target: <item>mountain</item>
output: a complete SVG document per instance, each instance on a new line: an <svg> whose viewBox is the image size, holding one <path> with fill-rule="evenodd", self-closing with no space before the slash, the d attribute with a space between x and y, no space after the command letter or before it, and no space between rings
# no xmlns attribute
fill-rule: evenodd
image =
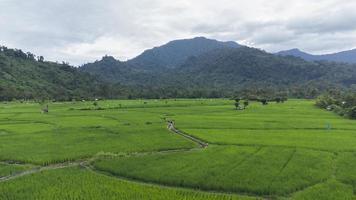
<svg viewBox="0 0 356 200"><path fill-rule="evenodd" d="M202 37L195 37L197 38L178 40L172 41L162 46L157 47L145 51L140 55L133 59L128 61L128 63L139 68L149 70L160 70L164 68L169 68L171 69L181 65L185 62L185 60L192 56L196 56L210 51L216 49L227 48L238 48L241 46L235 42L223 42Z"/></svg>
<svg viewBox="0 0 356 200"><path fill-rule="evenodd" d="M177 74L180 74L180 77L185 77L186 82L196 85L200 87L226 89L241 89L245 87L249 87L253 85L261 87L266 87L270 86L282 88L289 88L293 86L305 85L309 83L317 83L320 85L327 83L335 85L349 86L356 83L356 68L354 65L323 62L308 62L300 58L277 56L257 49L245 47L235 49L221 49L209 52L199 56L188 59L181 67L177 69Z"/></svg>
<svg viewBox="0 0 356 200"><path fill-rule="evenodd" d="M86 64L79 68L79 70L83 72L87 72L94 75L100 79L105 81L114 82L116 81L114 80L120 80L120 82L128 82L127 78L130 77L134 76L135 72L135 70L126 63L115 59L114 57L110 56L104 56L101 60Z"/></svg>
<svg viewBox="0 0 356 200"><path fill-rule="evenodd" d="M315 55L309 54L299 50L300 49L290 49L292 50L282 51L277 53L277 55L288 56L293 56L302 58L308 61L315 61L322 60L336 62L352 63L355 64L356 62L356 49L331 54L319 55Z"/></svg>
<svg viewBox="0 0 356 200"><path fill-rule="evenodd" d="M234 48L242 47L235 42L223 42L202 37L197 37L192 39L176 40L170 42L162 46L147 50L143 53L135 58L126 62L122 62L111 56L104 56L101 60L86 64L80 67L80 71L87 72L98 77L102 80L129 85L143 84L144 85L155 82L160 82L160 74L166 73L171 70L183 64L188 58L200 55L215 49Z"/></svg>
<svg viewBox="0 0 356 200"><path fill-rule="evenodd" d="M283 51L279 51L281 52L276 53L277 55L286 56L292 56L301 58L308 61L313 61L318 60L315 55L312 55L302 51L296 48L294 49Z"/></svg>
<svg viewBox="0 0 356 200"><path fill-rule="evenodd" d="M37 61L32 53L25 53L20 50L5 48L7 47L0 47L0 100L10 100L14 98L19 99L43 99L70 100L74 98L90 98L100 94L104 83L89 74L81 72L77 69L66 64L59 64L52 62L47 62L40 56Z"/></svg>
<svg viewBox="0 0 356 200"><path fill-rule="evenodd" d="M159 80L158 76L166 70L162 69L158 72L155 72L151 70L146 70L136 66L130 63L117 60L111 56L105 56L100 60L96 61L92 63L89 63L79 67L79 71L90 74L94 76L103 81L108 82L115 84L122 84L127 86L148 85L154 85L153 81L154 82Z"/></svg>
<svg viewBox="0 0 356 200"><path fill-rule="evenodd" d="M196 38L185 40L178 40L150 50L134 59L126 62L119 61L110 56L105 56L100 60L76 68L68 65L45 61L40 56L37 60L32 53L24 53L20 50L0 47L0 100L8 100L14 98L20 99L53 98L57 100L64 100L99 97L108 98L174 98L219 97L230 97L247 90L262 96L276 92L288 92L291 97L313 97L331 88L343 89L356 88L356 65L344 63L321 61L310 62L297 57L309 56L298 50L292 50L293 56L283 56L286 52L276 55L258 49L241 46L233 42L221 42L204 38Z"/></svg>
<svg viewBox="0 0 356 200"><path fill-rule="evenodd" d="M321 55L322 60L325 60L339 62L352 63L356 63L356 49L352 49L354 50L345 51L337 53L331 54Z"/></svg>
<svg viewBox="0 0 356 200"><path fill-rule="evenodd" d="M89 73L106 81L131 87L136 93L136 97L158 98L163 97L169 98L182 97L219 97L232 95L234 92L253 88L257 90L263 88L287 91L294 97L313 97L329 88L350 88L356 86L356 66L351 64L322 61L310 62L306 59L312 59L313 55L306 54L297 49L287 52L281 52L278 56L258 49L241 46L233 42L221 42L204 38L195 38L193 39L172 41L165 45L149 50L132 60L125 62L118 61L111 57L105 57L101 60L81 66L80 70ZM205 45L212 48L200 48ZM295 56L282 56L291 54ZM297 57L305 57L305 60Z"/></svg>
<svg viewBox="0 0 356 200"><path fill-rule="evenodd" d="M151 97L155 98L164 97L219 97L232 95L235 91L239 91L254 88L273 88L273 90L279 90L288 91L293 97L313 97L331 87L347 88L356 85L356 65L341 63L333 63L322 61L309 62L300 58L289 56L280 56L268 53L258 49L241 46L239 48L231 47L217 48L195 56L190 56L180 65L173 68L164 68L158 71L154 69L147 68L141 69L131 63L118 61L111 57L105 57L101 60L94 63L83 66L83 69L108 81L134 87L136 91L140 91L138 96ZM92 66L94 70L89 70Z"/></svg>

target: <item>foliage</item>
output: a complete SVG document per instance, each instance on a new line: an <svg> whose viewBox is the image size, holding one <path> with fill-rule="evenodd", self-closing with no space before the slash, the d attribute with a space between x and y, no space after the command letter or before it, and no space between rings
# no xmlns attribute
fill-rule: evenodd
<svg viewBox="0 0 356 200"><path fill-rule="evenodd" d="M90 75L86 73L79 72L77 68L72 67L65 63L61 64L45 61L41 55L37 61L32 53L24 53L20 50L13 49L9 49L5 47L0 47L0 101L7 101L15 99L36 99L40 100L45 99L54 99L58 101L77 99L88 99L100 96L108 97L105 93L105 84Z"/></svg>
<svg viewBox="0 0 356 200"><path fill-rule="evenodd" d="M248 99L263 98L271 100L278 96L270 94L283 93L282 97L307 98L314 98L330 88L335 88L342 90L349 88L355 88L356 69L354 65L342 63L317 62L308 62L298 58L277 56L257 49L244 47L232 42L224 43L203 38L196 38L192 40L174 41L166 45L149 50L136 58L126 62L119 61L109 56L105 56L102 60L86 64L79 68L73 67L64 62L60 64L46 61L42 56L36 56L31 53L25 53L20 50L0 47L0 101L18 99L54 99L58 101L102 98L111 99L129 99L146 98L153 99L176 98L227 98L245 93L248 95Z"/></svg>
<svg viewBox="0 0 356 200"><path fill-rule="evenodd" d="M184 56L174 62L174 57L187 52L177 48L162 46L148 51L128 62L120 62L111 57L105 57L101 60L81 66L81 70L88 72L110 82L129 86L130 94L134 97L157 98L175 98L179 97L188 98L206 98L229 97L239 95L245 92L249 99L260 98L270 99L271 94L282 93L281 97L314 98L330 88L351 88L355 83L356 69L354 65L339 63L333 63L317 61L313 62L308 62L298 58L277 56L257 49L244 47L234 48L225 47L212 49L203 52L195 50L190 57ZM174 55L165 56L166 48L175 51ZM182 48L190 45L176 41Z"/></svg>
<svg viewBox="0 0 356 200"><path fill-rule="evenodd" d="M321 108L326 109L330 111L333 111L342 116L344 116L348 117L352 119L356 119L356 93L352 92L348 92L342 93L337 92L336 94L332 92L329 92L329 93L322 95L317 98L316 105Z"/></svg>

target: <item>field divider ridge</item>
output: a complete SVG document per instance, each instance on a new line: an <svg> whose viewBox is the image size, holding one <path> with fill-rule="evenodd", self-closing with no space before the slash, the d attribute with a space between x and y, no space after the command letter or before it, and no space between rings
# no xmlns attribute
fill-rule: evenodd
<svg viewBox="0 0 356 200"><path fill-rule="evenodd" d="M168 121L168 125L167 126L168 130L170 130L170 131L182 136L190 140L199 145L203 148L207 148L209 144L199 139L184 132L176 128L174 122L172 121Z"/></svg>

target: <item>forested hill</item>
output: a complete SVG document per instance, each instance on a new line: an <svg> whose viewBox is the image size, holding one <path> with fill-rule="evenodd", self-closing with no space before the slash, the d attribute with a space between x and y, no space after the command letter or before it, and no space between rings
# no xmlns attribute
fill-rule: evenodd
<svg viewBox="0 0 356 200"><path fill-rule="evenodd" d="M10 49L4 47L0 47L0 100L25 99L45 99L68 100L75 98L79 99L82 98L92 98L98 96L103 96L102 91L107 86L93 76L86 73L81 72L77 69L66 64L59 64L51 62L46 62L41 56L37 58L32 53L25 53L20 50Z"/></svg>
<svg viewBox="0 0 356 200"><path fill-rule="evenodd" d="M314 97L326 90L333 87L344 88L356 87L356 66L351 64L326 62L319 61L309 62L302 59L290 56L281 56L268 53L258 49L241 46L237 47L218 48L193 56L188 57L182 64L173 68L163 68L159 70L147 68L143 69L129 62L121 62L109 57L105 57L100 61L86 65L81 69L112 83L119 83L123 85L138 86L144 91L140 93L144 96L167 97L211 97L228 96L242 90L258 90L262 89L287 91L291 96L298 97Z"/></svg>
<svg viewBox="0 0 356 200"><path fill-rule="evenodd" d="M104 56L101 60L84 65L78 69L65 64L59 64L45 61L40 57L36 59L32 54L2 47L0 53L0 100L47 98L61 100L97 98L146 98L229 97L234 96L242 91L263 95L274 92L288 92L291 97L315 97L327 90L334 88L343 89L356 89L356 65L342 63L318 61L309 62L297 57L274 55L258 49L241 46L236 43L229 42L225 43L203 38L193 38L195 39L175 41L154 49L151 59L157 61L157 65L151 65L147 62L122 62L110 56ZM197 47L188 53L184 52L189 46L171 49L172 44L177 47L186 44L194 44L204 48L212 44L219 44L214 48L201 49ZM167 60L173 55L171 64L167 64L163 57ZM158 49L169 49L168 53ZM200 44L204 40L206 45Z"/></svg>
<svg viewBox="0 0 356 200"><path fill-rule="evenodd" d="M181 67L176 69L175 73L179 76L180 79L194 87L216 88L220 90L240 90L253 87L262 88L277 88L287 90L292 92L293 88L303 88L306 90L324 90L331 86L342 87L350 87L356 84L356 66L349 64L322 62L308 62L300 58L277 56L254 48L243 47L236 49L223 49L215 50L199 56L188 59ZM315 93L319 91L312 91Z"/></svg>
<svg viewBox="0 0 356 200"><path fill-rule="evenodd" d="M216 49L233 48L238 48L242 46L234 42L223 42L202 37L197 37L191 39L175 40L161 46L150 49L145 51L140 55L126 62L122 62L111 56L105 56L100 60L83 65L80 69L82 71L87 72L100 78L100 79L114 83L121 83L127 85L154 85L158 82L162 83L163 77L160 75L170 73L173 69L182 65L188 58L200 55Z"/></svg>
<svg viewBox="0 0 356 200"><path fill-rule="evenodd" d="M119 61L110 56L104 56L101 60L86 64L81 67L81 70L101 77L102 79L115 82L116 79L119 83L123 80L130 82L130 77L135 76L141 77L148 73L154 76L155 73L161 73L161 72L176 68L182 65L189 57L196 56L203 54L216 49L233 48L238 48L242 46L234 42L223 42L202 37L197 37L192 39L174 40L164 45L147 50L138 56L126 62Z"/></svg>
<svg viewBox="0 0 356 200"><path fill-rule="evenodd" d="M356 49L345 51L329 54L319 55L315 55L306 53L298 49L292 49L290 50L282 51L277 53L278 55L289 56L293 56L302 58L308 61L316 61L320 60L336 62L340 62L347 63L356 64Z"/></svg>
<svg viewBox="0 0 356 200"><path fill-rule="evenodd" d="M197 56L215 49L234 48L238 48L241 46L235 42L223 42L202 37L197 37L191 39L175 40L170 42L164 45L150 49L145 51L140 55L133 59L128 61L129 64L138 68L152 71L161 70L165 68L175 68L179 66L185 62L189 57L193 56Z"/></svg>

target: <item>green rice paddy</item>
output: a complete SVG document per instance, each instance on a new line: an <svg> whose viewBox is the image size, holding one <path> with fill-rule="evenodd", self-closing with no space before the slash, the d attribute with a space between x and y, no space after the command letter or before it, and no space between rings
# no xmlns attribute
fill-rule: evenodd
<svg viewBox="0 0 356 200"><path fill-rule="evenodd" d="M355 199L356 183L356 121L341 118L335 114L316 108L313 101L303 100L291 100L283 104L270 103L267 107L253 102L246 110L240 111L234 109L233 101L218 99L202 99L198 100L127 100L99 101L99 107L95 107L92 102L50 103L48 114L42 114L40 110L41 106L35 103L0 103L0 199L185 199ZM192 141L167 129L167 120L175 120L175 127L186 134L208 143L208 147L204 148Z"/></svg>

